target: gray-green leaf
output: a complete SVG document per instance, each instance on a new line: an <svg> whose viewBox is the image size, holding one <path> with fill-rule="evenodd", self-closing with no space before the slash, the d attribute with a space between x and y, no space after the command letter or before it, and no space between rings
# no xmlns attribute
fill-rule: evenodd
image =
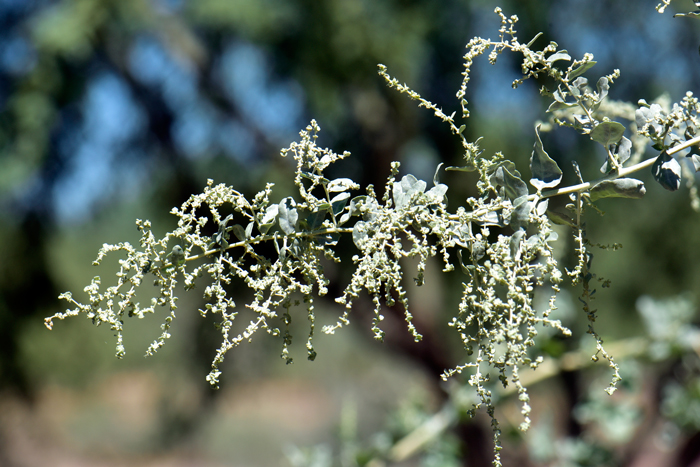
<svg viewBox="0 0 700 467"><path fill-rule="evenodd" d="M696 154L690 154L686 157L690 157L693 164L694 168L696 172L700 171L700 156L699 156Z"/></svg>
<svg viewBox="0 0 700 467"><path fill-rule="evenodd" d="M612 144L617 144L621 139L625 130L625 126L617 122L607 121L609 122L602 122L594 127L590 135L592 140L599 142L606 148Z"/></svg>
<svg viewBox="0 0 700 467"><path fill-rule="evenodd" d="M578 104L574 102L570 103L565 102L554 101L548 108L546 112L551 112L577 106Z"/></svg>
<svg viewBox="0 0 700 467"><path fill-rule="evenodd" d="M568 54L566 50L556 52L546 59L549 64L556 62L555 61L563 60L570 61L571 59L570 55Z"/></svg>
<svg viewBox="0 0 700 467"><path fill-rule="evenodd" d="M279 224L281 229L285 234L289 235L295 232L298 219L298 213L295 207L295 201L289 197L282 200L279 204Z"/></svg>
<svg viewBox="0 0 700 467"><path fill-rule="evenodd" d="M506 196L512 201L520 197L528 194L528 190L526 184L519 177L512 174L506 169L504 165L500 165L490 179L492 184L496 186L500 186L504 187Z"/></svg>
<svg viewBox="0 0 700 467"><path fill-rule="evenodd" d="M618 178L620 179L602 181L589 190L590 195L592 202L602 198L614 197L638 199L643 197L646 192L644 184L642 181L630 178Z"/></svg>
<svg viewBox="0 0 700 467"><path fill-rule="evenodd" d="M354 182L348 178L339 178L334 180L333 180L328 184L327 188L329 192L340 192L352 189L359 189L359 185Z"/></svg>
<svg viewBox="0 0 700 467"><path fill-rule="evenodd" d="M395 182L393 186L393 194L394 202L397 208L401 208L406 205L414 194L418 192L423 193L427 185L425 181L416 179L414 175L409 174L404 176L400 182Z"/></svg>
<svg viewBox="0 0 700 467"><path fill-rule="evenodd" d="M591 61L584 63L579 66L571 72L568 76L569 80L573 79L581 75L587 71L594 66L597 62L595 61Z"/></svg>
<svg viewBox="0 0 700 467"><path fill-rule="evenodd" d="M528 195L524 195L513 201L514 210L512 211L509 224L513 229L526 228L529 222L530 211L532 207L532 203L528 201Z"/></svg>
<svg viewBox="0 0 700 467"><path fill-rule="evenodd" d="M530 162L530 168L532 173L532 177L529 182L536 188L538 192L546 188L554 188L561 182L562 176L562 172L556 163L545 151L539 134L540 124L536 128L536 140Z"/></svg>
<svg viewBox="0 0 700 467"><path fill-rule="evenodd" d="M279 213L279 205L275 204L275 205L268 206L264 215L260 222L259 229L261 233L266 234L275 222Z"/></svg>
<svg viewBox="0 0 700 467"><path fill-rule="evenodd" d="M613 153L616 155L618 164L621 166L628 160L631 154L632 142L627 138L623 136L619 144L613 149ZM608 160L606 158L606 161L600 169L602 173L608 173L612 168L610 165Z"/></svg>

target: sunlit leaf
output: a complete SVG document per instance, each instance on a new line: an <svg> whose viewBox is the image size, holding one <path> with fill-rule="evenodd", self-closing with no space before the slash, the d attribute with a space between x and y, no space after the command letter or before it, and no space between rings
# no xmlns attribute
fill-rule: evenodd
<svg viewBox="0 0 700 467"><path fill-rule="evenodd" d="M259 229L263 234L267 233L271 227L276 222L279 211L279 205L275 204L275 205L268 206L264 215L260 222Z"/></svg>
<svg viewBox="0 0 700 467"><path fill-rule="evenodd" d="M547 58L547 62L551 64L557 61L563 60L570 61L571 59L570 55L568 54L566 50L556 52Z"/></svg>
<svg viewBox="0 0 700 467"><path fill-rule="evenodd" d="M397 208L404 207L415 193L423 193L427 185L425 181L419 180L409 173L408 175L404 176L400 182L395 182L393 186L393 194L394 202Z"/></svg>
<svg viewBox="0 0 700 467"><path fill-rule="evenodd" d="M700 171L700 157L696 154L688 154L690 155L686 156L690 158L696 172Z"/></svg>
<svg viewBox="0 0 700 467"><path fill-rule="evenodd" d="M329 192L340 192L352 189L358 189L360 186L348 178L339 178L334 180L333 180L328 183L327 188Z"/></svg>
<svg viewBox="0 0 700 467"><path fill-rule="evenodd" d="M298 219L298 212L294 206L295 204L293 198L284 198L279 204L279 224L281 229L285 234L289 235L295 232Z"/></svg>
<svg viewBox="0 0 700 467"><path fill-rule="evenodd" d="M561 182L562 176L562 172L555 161L547 154L543 147L539 132L540 124L536 128L536 140L530 161L530 168L533 176L530 180L530 184L534 186L538 192L546 188L554 188Z"/></svg>

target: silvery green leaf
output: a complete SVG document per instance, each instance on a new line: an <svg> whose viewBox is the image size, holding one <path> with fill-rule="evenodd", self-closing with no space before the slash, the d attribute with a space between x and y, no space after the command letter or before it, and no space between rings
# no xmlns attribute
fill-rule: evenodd
<svg viewBox="0 0 700 467"><path fill-rule="evenodd" d="M619 144L616 149L616 153L618 157L618 161L620 165L624 164L631 156L632 142L627 138L623 136Z"/></svg>
<svg viewBox="0 0 700 467"><path fill-rule="evenodd" d="M570 55L568 54L566 50L562 50L555 53L548 57L546 61L551 64L557 61L563 60L570 61L571 59Z"/></svg>
<svg viewBox="0 0 700 467"><path fill-rule="evenodd" d="M364 197L366 198L363 203L366 207L362 209L362 217L364 221L372 221L376 219L379 210L379 206L377 202L374 198L368 197Z"/></svg>
<svg viewBox="0 0 700 467"><path fill-rule="evenodd" d="M220 231L222 227L225 228L229 221L231 221L233 218L233 214L228 214L220 223L219 225Z"/></svg>
<svg viewBox="0 0 700 467"><path fill-rule="evenodd" d="M367 199L367 195L362 195L353 198L350 202L349 210L340 217L339 224L341 225L348 221L351 217L360 214L360 207L365 203Z"/></svg>
<svg viewBox="0 0 700 467"><path fill-rule="evenodd" d="M561 103L565 103L566 101L566 92L563 92L559 89L558 89L554 91L553 96L554 100L557 102Z"/></svg>
<svg viewBox="0 0 700 467"><path fill-rule="evenodd" d="M540 234L535 234L537 235L533 235L526 240L525 244L526 244L528 249L530 249L536 247L537 245L541 240Z"/></svg>
<svg viewBox="0 0 700 467"><path fill-rule="evenodd" d="M536 213L538 217L544 216L548 208L549 200L550 199L546 199L539 202L536 207Z"/></svg>
<svg viewBox="0 0 700 467"><path fill-rule="evenodd" d="M575 224L572 218L566 213L551 210L547 210L547 215L552 222L559 225L566 225L574 228Z"/></svg>
<svg viewBox="0 0 700 467"><path fill-rule="evenodd" d="M652 133L657 136L662 135L664 128L657 120L657 116L661 119L665 114L659 104L652 104L651 106L638 108L635 112L635 119L638 129L643 129L646 125L650 126L653 131Z"/></svg>
<svg viewBox="0 0 700 467"><path fill-rule="evenodd" d="M689 154L687 157L691 158L694 168L696 172L700 171L700 157L696 154Z"/></svg>
<svg viewBox="0 0 700 467"><path fill-rule="evenodd" d="M607 95L609 91L609 81L607 77L602 77L598 80L597 85L598 98L597 103L599 104Z"/></svg>
<svg viewBox="0 0 700 467"><path fill-rule="evenodd" d="M584 115L573 115L574 123L574 127L578 130L585 134L590 133L593 122L591 119Z"/></svg>
<svg viewBox="0 0 700 467"><path fill-rule="evenodd" d="M602 122L594 127L590 135L592 140L600 143L606 148L612 144L617 144L621 139L625 130L625 126L617 122L609 121L607 122Z"/></svg>
<svg viewBox="0 0 700 467"><path fill-rule="evenodd" d="M616 145L612 152L617 156L618 162L620 166L624 164L629 158L631 154L632 142L627 138L623 136L619 144ZM606 161L600 169L602 173L607 173L613 169L606 158Z"/></svg>
<svg viewBox="0 0 700 467"><path fill-rule="evenodd" d="M260 222L259 229L263 234L267 233L271 227L275 222L279 213L279 205L276 204L268 206L264 215Z"/></svg>
<svg viewBox="0 0 700 467"><path fill-rule="evenodd" d="M530 180L530 184L534 186L538 192L546 188L554 188L561 182L562 176L562 172L556 163L547 153L543 147L539 132L540 124L536 128L536 140L530 161L530 168L533 176Z"/></svg>
<svg viewBox="0 0 700 467"><path fill-rule="evenodd" d="M359 185L354 182L348 178L339 178L331 181L327 186L328 192L340 192L353 189L359 189Z"/></svg>
<svg viewBox="0 0 700 467"><path fill-rule="evenodd" d="M590 196L592 201L603 198L614 197L638 199L643 197L646 191L643 181L629 178L618 178L620 179L602 181L590 189Z"/></svg>
<svg viewBox="0 0 700 467"><path fill-rule="evenodd" d="M323 170L328 167L328 166L332 161L330 156L326 154L327 155L322 156L319 162L318 166L320 170Z"/></svg>
<svg viewBox="0 0 700 467"><path fill-rule="evenodd" d="M348 199L350 198L350 193L346 192L342 192L331 199L331 203L333 214L337 215L344 209Z"/></svg>
<svg viewBox="0 0 700 467"><path fill-rule="evenodd" d="M527 45L526 47L530 49L537 39L544 33L540 32L536 34Z"/></svg>
<svg viewBox="0 0 700 467"><path fill-rule="evenodd" d="M597 62L595 61L591 61L584 63L579 66L571 72L568 76L570 80L577 77L581 75L587 71L594 66Z"/></svg>
<svg viewBox="0 0 700 467"><path fill-rule="evenodd" d="M416 179L413 175L409 174L402 178L400 182L394 182L393 189L394 202L397 208L401 208L406 205L415 193L423 193L427 185L424 181Z"/></svg>
<svg viewBox="0 0 700 467"><path fill-rule="evenodd" d="M464 166L456 167L458 166L449 166L444 169L447 171L453 171L468 172L472 172L477 170L477 168L475 164L471 163L470 165Z"/></svg>
<svg viewBox="0 0 700 467"><path fill-rule="evenodd" d="M505 191L506 196L512 201L519 197L529 194L526 184L519 177L512 174L510 172L504 165L500 165L490 179L493 185L503 187Z"/></svg>
<svg viewBox="0 0 700 467"><path fill-rule="evenodd" d="M475 240L472 242L471 255L471 259L476 262L485 256L486 252L486 243L482 240Z"/></svg>
<svg viewBox="0 0 700 467"><path fill-rule="evenodd" d="M295 232L298 219L298 213L295 207L295 203L293 199L288 197L282 200L279 204L279 224L281 229L285 234L289 235Z"/></svg>
<svg viewBox="0 0 700 467"><path fill-rule="evenodd" d="M571 103L561 102L556 101L551 103L546 112L551 112L577 106L578 104L574 102Z"/></svg>
<svg viewBox="0 0 700 467"><path fill-rule="evenodd" d="M528 200L528 195L524 195L513 201L514 208L511 215L509 224L513 229L524 228L528 226L530 212L532 205Z"/></svg>
<svg viewBox="0 0 700 467"><path fill-rule="evenodd" d="M440 162L437 167L435 172L433 180L434 186L437 186L439 183L439 174L440 168L445 164L442 162Z"/></svg>
<svg viewBox="0 0 700 467"><path fill-rule="evenodd" d="M588 85L588 79L584 77L579 77L575 80L574 80L572 84L573 86L574 91L573 91L575 95L579 95L585 92Z"/></svg>
<svg viewBox="0 0 700 467"><path fill-rule="evenodd" d="M448 189L447 185L443 184L437 184L426 193L429 199L431 204L442 202Z"/></svg>
<svg viewBox="0 0 700 467"><path fill-rule="evenodd" d="M663 151L651 167L652 174L656 181L662 185L666 189L670 191L675 191L680 188L681 174L681 169L680 165L676 159L668 155L666 151Z"/></svg>
<svg viewBox="0 0 700 467"><path fill-rule="evenodd" d="M416 179L413 175L409 174L402 178L401 185L405 193L412 195L417 192L422 193L425 191L427 185L425 181L420 180Z"/></svg>
<svg viewBox="0 0 700 467"><path fill-rule="evenodd" d="M322 176L315 173L305 172L303 171L299 174L303 177L313 181L315 183L323 185L327 185L330 181L326 178Z"/></svg>
<svg viewBox="0 0 700 467"><path fill-rule="evenodd" d="M246 227L245 232L246 239L247 239L251 238L252 234L252 230L254 226L254 222L250 222Z"/></svg>
<svg viewBox="0 0 700 467"><path fill-rule="evenodd" d="M475 267L472 265L465 265L462 258L462 254L461 250L457 249L457 254L460 266L463 272L467 275L471 275L471 270Z"/></svg>

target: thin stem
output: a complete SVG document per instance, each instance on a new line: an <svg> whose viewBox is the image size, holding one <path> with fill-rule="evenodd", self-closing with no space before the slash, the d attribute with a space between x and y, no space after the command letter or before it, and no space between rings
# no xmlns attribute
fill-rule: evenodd
<svg viewBox="0 0 700 467"><path fill-rule="evenodd" d="M543 191L541 194L541 198L547 198L560 195L581 192L587 190L601 182L608 180L612 180L624 177L630 174L648 167L652 165L659 156L654 156L644 161L629 167L622 168L618 171L592 181L563 188ZM667 152L670 155L685 148L676 149L679 147L675 147ZM536 198L537 195L532 194L528 199L532 200ZM696 143L692 143L685 146L687 147ZM700 142L700 136L697 140L696 142ZM691 142L689 141L683 144Z"/></svg>
<svg viewBox="0 0 700 467"><path fill-rule="evenodd" d="M676 153L693 145L700 143L700 136L697 136L697 137L690 139L679 145L675 146L667 151L667 154L672 155Z"/></svg>

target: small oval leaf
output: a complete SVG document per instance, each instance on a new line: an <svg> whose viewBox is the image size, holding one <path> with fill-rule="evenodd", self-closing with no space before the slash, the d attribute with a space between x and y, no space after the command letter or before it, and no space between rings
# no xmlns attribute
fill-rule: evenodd
<svg viewBox="0 0 700 467"><path fill-rule="evenodd" d="M607 121L609 122L602 122L595 126L591 132L591 139L600 143L606 148L612 144L617 144L621 139L625 130L625 126L617 122Z"/></svg>

